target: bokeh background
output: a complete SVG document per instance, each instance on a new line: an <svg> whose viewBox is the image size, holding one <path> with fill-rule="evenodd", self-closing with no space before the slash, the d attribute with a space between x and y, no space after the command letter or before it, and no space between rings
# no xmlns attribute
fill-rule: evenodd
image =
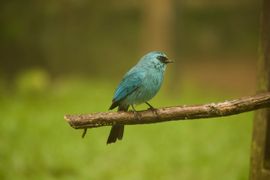
<svg viewBox="0 0 270 180"><path fill-rule="evenodd" d="M229 117L181 122L174 122L126 127L124 139L112 145L105 144L110 127L89 130L85 139L80 138L82 131L72 129L63 119L64 114L108 111L115 88L126 71L135 64L142 55L153 50L165 51L170 58L177 62L168 66L163 86L159 93L151 102L153 106L158 107L189 104L195 104L222 101L256 93L256 66L259 29L260 2L253 0L181 0L150 0L146 1L126 0L116 1L88 0L44 1L39 0L9 1L0 2L0 116L0 179L148 179L192 179L209 180L248 179L249 169L249 159L253 113L247 113ZM145 109L147 106L141 105L137 109Z"/></svg>

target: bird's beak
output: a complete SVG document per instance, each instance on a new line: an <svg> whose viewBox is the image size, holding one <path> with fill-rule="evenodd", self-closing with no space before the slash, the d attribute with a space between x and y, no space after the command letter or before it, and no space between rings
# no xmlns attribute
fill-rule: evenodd
<svg viewBox="0 0 270 180"><path fill-rule="evenodd" d="M170 63L174 63L174 61L170 59L168 59L164 62L167 64Z"/></svg>

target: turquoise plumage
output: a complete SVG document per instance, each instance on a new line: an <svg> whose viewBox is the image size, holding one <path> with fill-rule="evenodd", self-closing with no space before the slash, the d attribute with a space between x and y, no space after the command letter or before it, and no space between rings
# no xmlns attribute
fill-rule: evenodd
<svg viewBox="0 0 270 180"><path fill-rule="evenodd" d="M112 104L109 109L113 109L118 106L118 111L128 111L130 105L135 112L134 106L132 105L144 103L149 104L150 108L154 108L146 101L148 101L153 98L159 90L163 81L163 77L167 64L173 62L168 59L166 55L162 52L157 51L153 51L143 56L137 64L127 72L118 86L114 94ZM112 126L109 137L108 136L107 144L111 143L116 142L117 139L121 140L123 136L124 130L124 126L120 124L117 124Z"/></svg>

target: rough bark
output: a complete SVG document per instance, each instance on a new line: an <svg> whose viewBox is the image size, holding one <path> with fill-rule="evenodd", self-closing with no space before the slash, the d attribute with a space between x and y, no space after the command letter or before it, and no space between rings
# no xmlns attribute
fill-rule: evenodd
<svg viewBox="0 0 270 180"><path fill-rule="evenodd" d="M76 129L94 128L104 126L110 126L114 124L122 124L126 125L145 124L163 122L168 121L197 119L217 117L227 116L237 114L262 108L270 107L270 93L264 93L253 96L245 97L238 99L223 102L198 105L168 107L152 110L139 111L138 114L131 112L102 112L89 114L73 115L66 115L64 117L71 126Z"/></svg>

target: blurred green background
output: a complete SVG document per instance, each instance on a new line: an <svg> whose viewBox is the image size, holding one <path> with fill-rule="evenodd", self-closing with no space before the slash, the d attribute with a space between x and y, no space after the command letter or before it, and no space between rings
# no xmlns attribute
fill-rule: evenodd
<svg viewBox="0 0 270 180"><path fill-rule="evenodd" d="M247 113L229 117L181 122L174 122L126 127L124 139L112 145L105 144L110 127L89 130L85 139L81 139L81 131L72 129L63 119L64 114L99 112L108 110L115 89L125 72L145 53L154 50L161 50L166 52L168 56L177 62L168 67L163 86L159 93L151 102L153 106L158 107L189 104L195 104L222 101L255 93L256 85L256 65L259 30L260 4L254 0L222 0L218 1L204 0L188 0L178 1L174 0L122 1L80 0L54 1L28 0L22 1L15 0L11 1L1 1L0 12L0 116L0 179L138 179L166 179L235 180L248 179L251 135L253 113ZM137 109L146 109L145 105L139 105Z"/></svg>

